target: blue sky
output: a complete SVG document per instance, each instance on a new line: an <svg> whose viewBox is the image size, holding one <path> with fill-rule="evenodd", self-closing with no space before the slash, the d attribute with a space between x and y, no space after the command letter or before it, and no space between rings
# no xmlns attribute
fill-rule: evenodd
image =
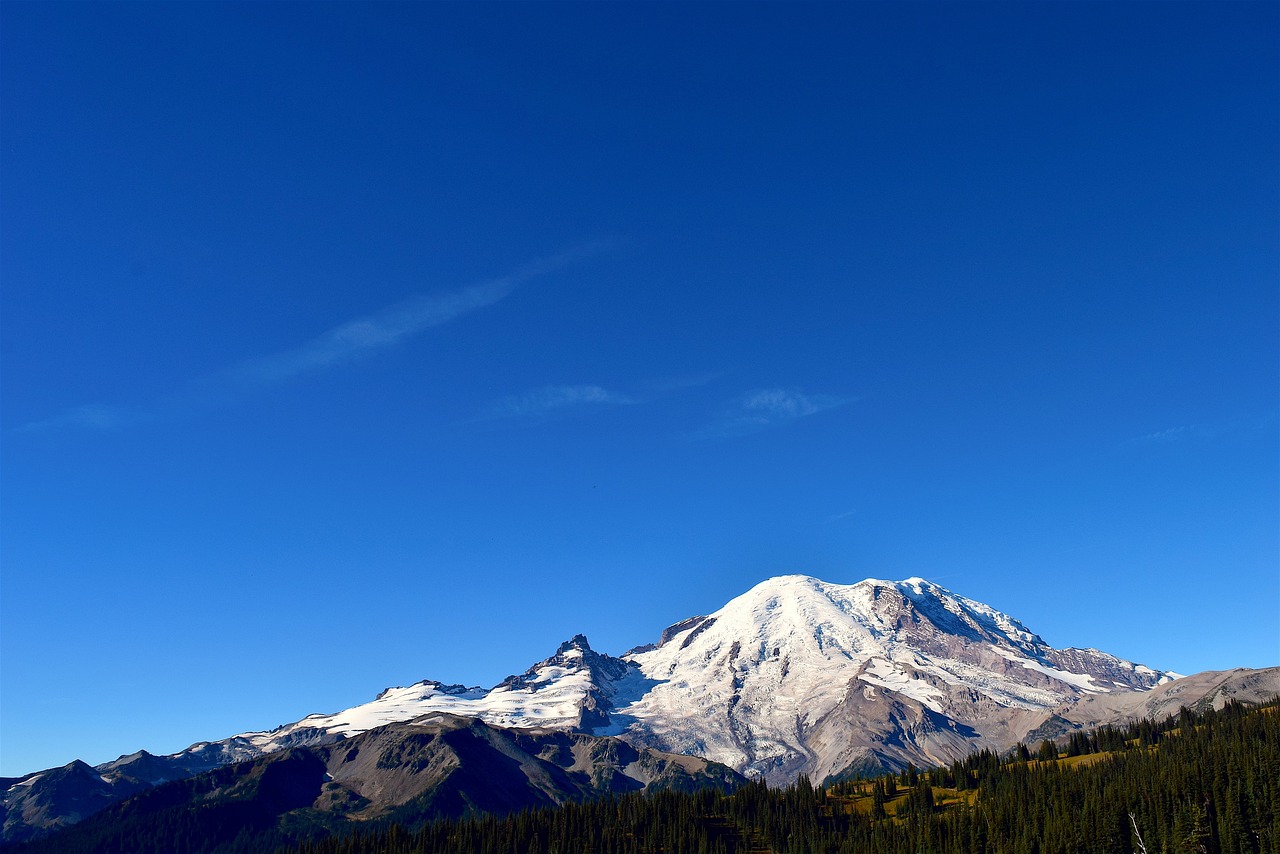
<svg viewBox="0 0 1280 854"><path fill-rule="evenodd" d="M426 678L488 686L544 657L577 631L615 655L780 573L802 572L835 582L920 575L1013 614L1055 646L1090 646L1178 672L1280 664L1277 453L1278 15L1275 4L396 5L8 4L0 12L2 372L0 774L186 745L355 705L387 686Z"/></svg>

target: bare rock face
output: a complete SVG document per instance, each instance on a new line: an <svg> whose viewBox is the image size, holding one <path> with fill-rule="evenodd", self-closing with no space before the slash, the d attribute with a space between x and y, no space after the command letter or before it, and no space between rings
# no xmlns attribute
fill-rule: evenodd
<svg viewBox="0 0 1280 854"><path fill-rule="evenodd" d="M475 811L501 813L528 807L548 806L598 797L609 792L637 791L650 788L690 790L710 786L728 792L743 779L726 767L700 758L675 756L648 749L638 749L621 740L559 730L514 730L493 728L476 719L436 713L411 722L386 726L318 751L327 761L329 801L361 803L353 818L372 818L415 800L419 813L453 817ZM332 798L336 789L343 789L350 795Z"/></svg>
<svg viewBox="0 0 1280 854"><path fill-rule="evenodd" d="M953 756L967 754L978 735L976 730L915 700L855 680L848 687L844 700L816 724L806 739L812 758L803 769L819 780L906 766L909 761L921 767L947 763Z"/></svg>

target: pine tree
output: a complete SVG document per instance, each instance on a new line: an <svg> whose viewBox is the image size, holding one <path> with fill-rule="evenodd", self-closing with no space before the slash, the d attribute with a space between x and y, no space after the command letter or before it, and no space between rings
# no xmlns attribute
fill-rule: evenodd
<svg viewBox="0 0 1280 854"><path fill-rule="evenodd" d="M1206 810L1202 804L1192 804L1184 811L1183 829L1178 840L1178 850L1184 854L1217 854L1217 847L1214 843Z"/></svg>
<svg viewBox="0 0 1280 854"><path fill-rule="evenodd" d="M880 781L876 781L873 786L871 818L877 820L887 818L887 813L885 809L886 791L885 787Z"/></svg>

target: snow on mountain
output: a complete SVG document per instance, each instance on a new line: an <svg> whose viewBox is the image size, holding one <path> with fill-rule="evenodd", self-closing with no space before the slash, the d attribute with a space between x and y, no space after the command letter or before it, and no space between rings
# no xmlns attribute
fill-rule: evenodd
<svg viewBox="0 0 1280 854"><path fill-rule="evenodd" d="M657 647L627 656L655 686L617 713L627 723L618 729L638 741L713 758L738 769L774 777L814 767L817 758L807 736L848 697L851 684L912 702L937 715L966 720L981 706L1028 711L1045 710L1084 694L1144 690L1172 677L1095 651L1056 651L1014 618L917 577L898 582L870 579L851 585L830 584L801 574L769 579L708 616L685 621Z"/></svg>
<svg viewBox="0 0 1280 854"><path fill-rule="evenodd" d="M993 710L1044 711L1088 694L1148 689L1173 677L1094 650L1055 650L1012 617L917 577L898 582L870 579L851 585L831 584L800 574L766 580L710 615L689 618L665 630L658 643L616 658L593 651L581 634L562 645L553 656L488 690L426 681L386 690L373 701L335 714L318 714L270 732L241 734L219 742L197 744L181 755L188 761L200 755L210 765L253 758L285 747L323 743L434 712L474 717L500 727L564 729L625 737L643 745L710 758L744 771L781 779L801 769L830 771L809 743L811 734L848 698L851 685L864 686L860 704L877 695L919 706L921 711L971 723L978 711L991 717ZM930 754L923 752L903 754L922 760ZM897 754L875 760L896 763Z"/></svg>
<svg viewBox="0 0 1280 854"><path fill-rule="evenodd" d="M332 714L314 714L271 731L243 733L217 742L201 742L174 756L207 756L209 766L252 759L288 747L316 745L350 737L387 724L402 722L435 712L478 718L498 727L567 729L585 732L608 721L599 710L608 705L613 683L622 679L630 668L624 662L592 651L585 637L578 635L561 645L553 656L487 690L425 680L406 687L386 688L372 701Z"/></svg>

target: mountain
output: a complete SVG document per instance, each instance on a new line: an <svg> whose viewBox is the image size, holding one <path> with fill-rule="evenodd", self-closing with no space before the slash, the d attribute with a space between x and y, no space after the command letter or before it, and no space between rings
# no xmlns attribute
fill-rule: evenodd
<svg viewBox="0 0 1280 854"><path fill-rule="evenodd" d="M170 756L154 756L144 750L95 767L78 760L61 767L26 775L20 778L0 778L0 840L6 841L26 838L37 832L52 831L75 823L111 805L169 781L185 779L214 767L221 763L210 764L207 758L183 753Z"/></svg>
<svg viewBox="0 0 1280 854"><path fill-rule="evenodd" d="M483 813L499 814L600 798L606 794L650 790L692 791L709 787L728 793L746 780L730 769L701 759L636 748L620 740L551 729L500 729L474 719L434 713L406 722L385 725L327 746L293 747L156 788L101 812L73 828L23 850L56 852L115 850L169 852L186 849L196 839L201 851L232 843L265 851L298 839L350 829L382 818L412 824L432 819Z"/></svg>
<svg viewBox="0 0 1280 854"><path fill-rule="evenodd" d="M806 772L816 781L856 766L900 768L909 760L921 765L951 760L991 741L1002 747L1013 744L1049 709L1090 694L1143 691L1176 677L1093 650L1055 650L1013 618L916 577L898 583L871 579L847 587L796 575L767 580L708 616L680 624L655 648L628 658L655 685L621 711L620 731L638 742L714 758L745 772L780 782Z"/></svg>
<svg viewBox="0 0 1280 854"><path fill-rule="evenodd" d="M581 634L566 642L551 656L488 690L427 680L386 690L369 702L334 714L316 714L273 730L199 743L165 758L139 753L95 768L59 769L0 784L4 789L6 836L87 816L95 805L125 796L137 781L183 778L202 771L291 749L324 747L346 741L382 726L439 714L483 721L493 727L617 737L637 747L701 757L779 784L806 773L814 781L879 770L948 763L980 748L1005 750L1020 742L1058 737L1078 728L1122 722L1206 703L1219 707L1226 699L1261 700L1280 693L1280 668L1179 677L1091 649L1054 649L1014 618L920 578L837 585L799 574L766 580L711 614L692 617L661 631L657 642L615 657L595 651Z"/></svg>

